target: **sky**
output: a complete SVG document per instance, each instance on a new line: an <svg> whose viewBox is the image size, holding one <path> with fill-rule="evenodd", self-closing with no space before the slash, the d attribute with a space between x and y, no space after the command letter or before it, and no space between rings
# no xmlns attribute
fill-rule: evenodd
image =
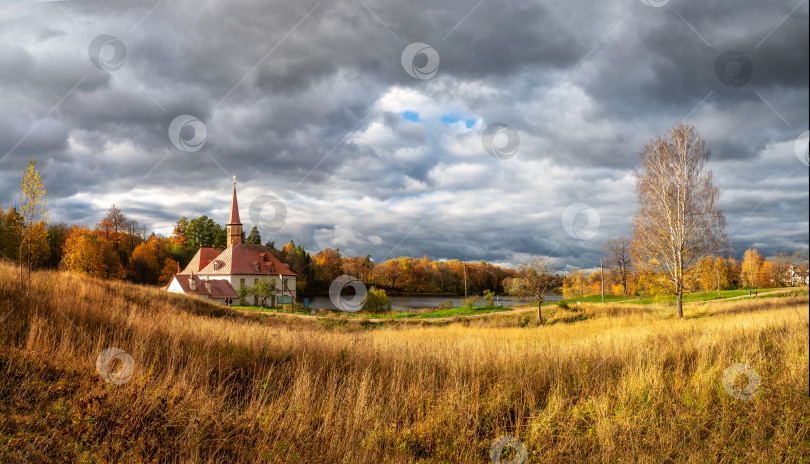
<svg viewBox="0 0 810 464"><path fill-rule="evenodd" d="M60 1L0 0L0 206L9 207L18 201L19 179L28 159L35 158L48 191L51 221L95 225L114 202L129 217L167 236L178 218L206 215L225 225L235 174L244 229L257 225L264 240L293 241L314 252L330 246L349 256L370 254L375 261L401 256L470 260L513 266L534 255L550 256L562 268L597 266L605 240L630 233L636 204L634 171L645 143L682 121L695 126L712 153L706 169L711 170L736 256L753 246L765 255L808 248L808 1L584 0L251 1L149 0Z"/></svg>

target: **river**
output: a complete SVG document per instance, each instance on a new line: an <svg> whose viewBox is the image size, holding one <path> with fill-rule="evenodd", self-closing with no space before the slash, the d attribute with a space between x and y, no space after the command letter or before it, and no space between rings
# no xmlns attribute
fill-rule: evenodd
<svg viewBox="0 0 810 464"><path fill-rule="evenodd" d="M452 307L459 307L463 306L463 297L439 296L389 296L392 305L392 309L396 311L411 311L421 309L433 309L437 308L439 304L449 301L452 303ZM337 309L328 296L317 296L309 298L310 306L316 309ZM499 296L496 302L503 306L512 306L520 304L528 304L532 302L528 299L510 296ZM557 301L561 299L561 295L557 294L547 294L543 297L545 301ZM484 305L483 299L476 304L476 306Z"/></svg>

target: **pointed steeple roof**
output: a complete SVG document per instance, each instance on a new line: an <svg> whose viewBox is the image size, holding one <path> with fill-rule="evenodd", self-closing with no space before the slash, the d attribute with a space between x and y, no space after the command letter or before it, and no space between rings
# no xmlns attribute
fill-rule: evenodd
<svg viewBox="0 0 810 464"><path fill-rule="evenodd" d="M230 211L229 218L227 225L242 225L240 221L239 210L237 200L236 187L235 174L234 176L234 181L232 202Z"/></svg>

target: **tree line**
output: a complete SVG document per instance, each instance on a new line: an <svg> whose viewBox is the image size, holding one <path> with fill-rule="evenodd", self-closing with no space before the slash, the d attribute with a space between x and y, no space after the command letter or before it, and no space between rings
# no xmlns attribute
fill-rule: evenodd
<svg viewBox="0 0 810 464"><path fill-rule="evenodd" d="M808 251L781 252L765 259L756 249L747 249L740 261L733 257L707 256L697 261L696 265L685 277L685 291L706 291L754 288L770 288L794 285L805 280L808 276ZM604 271L586 272L582 270L566 273L562 288L564 298L602 294L602 280L604 280L605 295L642 296L671 294L663 281L664 276L644 266L636 265L629 251L631 239L624 237L608 240L604 248L606 257Z"/></svg>
<svg viewBox="0 0 810 464"><path fill-rule="evenodd" d="M32 159L21 180L20 205L0 210L0 259L7 259L21 264L21 283L23 269L61 269L99 278L128 281L139 284L166 286L179 270L185 267L200 247L225 248L227 241L227 229L205 215L195 218L182 217L176 222L171 237L159 236L126 215L117 205L111 205L105 216L93 227L61 223L51 224L47 218L47 194L41 182L35 163ZM473 262L431 260L427 255L421 258L399 257L377 264L369 256L343 256L339 249L328 248L312 254L292 241L277 249L274 240L263 243L277 258L288 265L297 275L297 292L301 297L327 294L332 281L342 275L351 275L365 283L393 294L427 294L468 295L481 294L486 290L504 293L503 282L516 272L481 261ZM243 243L262 244L261 233L254 226L247 235L242 231Z"/></svg>

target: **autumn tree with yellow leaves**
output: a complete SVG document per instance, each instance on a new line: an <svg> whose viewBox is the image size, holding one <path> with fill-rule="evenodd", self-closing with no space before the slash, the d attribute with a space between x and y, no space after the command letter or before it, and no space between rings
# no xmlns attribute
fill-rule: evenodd
<svg viewBox="0 0 810 464"><path fill-rule="evenodd" d="M60 268L66 270L83 274L93 277L117 280L124 279L125 271L119 260L118 254L111 243L93 233L85 227L74 227L65 243L63 257Z"/></svg>
<svg viewBox="0 0 810 464"><path fill-rule="evenodd" d="M20 282L23 283L23 268L27 269L27 281L30 285L31 267L47 257L47 230L45 225L49 224L47 206L47 192L42 183L41 176L36 167L36 160L30 159L21 179L19 212L21 233L19 260L20 266Z"/></svg>

